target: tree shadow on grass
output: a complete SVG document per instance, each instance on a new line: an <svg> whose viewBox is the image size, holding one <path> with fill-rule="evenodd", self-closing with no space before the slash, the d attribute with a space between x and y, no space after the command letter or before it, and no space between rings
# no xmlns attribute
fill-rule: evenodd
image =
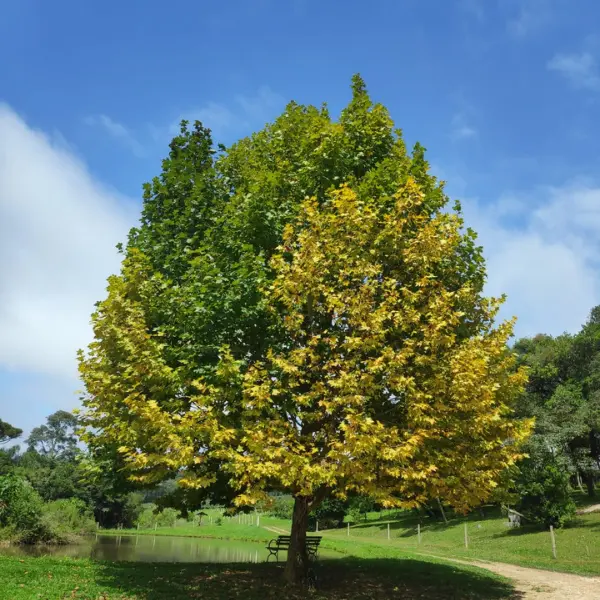
<svg viewBox="0 0 600 600"><path fill-rule="evenodd" d="M345 558L319 561L316 566L317 588L311 597L320 600L370 600L427 598L433 600L516 600L523 597L510 584L480 570L413 559L372 559ZM309 596L308 590L287 588L283 581L283 565L273 563L216 565L206 564L122 563L101 563L96 570L96 583L106 590L106 598L126 598L130 600L178 600L198 598L204 600L299 600Z"/></svg>

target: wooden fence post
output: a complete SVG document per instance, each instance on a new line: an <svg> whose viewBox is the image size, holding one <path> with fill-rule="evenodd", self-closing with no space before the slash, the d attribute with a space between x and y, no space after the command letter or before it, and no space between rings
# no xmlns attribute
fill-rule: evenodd
<svg viewBox="0 0 600 600"><path fill-rule="evenodd" d="M464 526L464 538L465 548L468 549L468 533L467 524L465 521Z"/></svg>
<svg viewBox="0 0 600 600"><path fill-rule="evenodd" d="M350 522L348 522L347 525L347 535L349 538L350 534Z"/></svg>
<svg viewBox="0 0 600 600"><path fill-rule="evenodd" d="M553 558L555 559L557 558L556 543L554 529L552 525L550 527L551 542L552 544L552 550Z"/></svg>
<svg viewBox="0 0 600 600"><path fill-rule="evenodd" d="M418 539L418 544L422 543L421 542L421 529L420 522L417 527Z"/></svg>
<svg viewBox="0 0 600 600"><path fill-rule="evenodd" d="M390 540L390 524L388 521L387 528L387 539Z"/></svg>

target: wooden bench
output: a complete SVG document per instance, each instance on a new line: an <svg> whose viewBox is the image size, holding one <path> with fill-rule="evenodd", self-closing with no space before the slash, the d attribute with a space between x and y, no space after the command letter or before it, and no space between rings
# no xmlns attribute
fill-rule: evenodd
<svg viewBox="0 0 600 600"><path fill-rule="evenodd" d="M273 556L278 560L278 552L281 550L288 550L291 544L291 536L280 535L275 539L271 540L266 547L269 551L269 555L267 561ZM317 557L318 549L323 536L306 536L306 548L309 559L313 559Z"/></svg>

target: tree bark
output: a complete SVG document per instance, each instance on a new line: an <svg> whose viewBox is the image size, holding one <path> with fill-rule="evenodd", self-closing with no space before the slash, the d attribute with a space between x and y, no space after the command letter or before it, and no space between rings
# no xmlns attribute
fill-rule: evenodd
<svg viewBox="0 0 600 600"><path fill-rule="evenodd" d="M438 505L440 509L444 522L446 525L448 523L444 509L439 497L438 496L437 501Z"/></svg>
<svg viewBox="0 0 600 600"><path fill-rule="evenodd" d="M308 557L306 547L306 535L308 523L309 505L309 499L298 495L295 499L292 521L291 538L284 575L287 582L293 585L301 584L305 580L308 570Z"/></svg>
<svg viewBox="0 0 600 600"><path fill-rule="evenodd" d="M584 493L584 491L581 475L582 474L578 471L580 470L576 470L576 479L579 490L583 493Z"/></svg>
<svg viewBox="0 0 600 600"><path fill-rule="evenodd" d="M592 473L587 472L585 477L586 481L586 484L588 492L588 497L590 498L594 498L595 496L595 482L593 473Z"/></svg>

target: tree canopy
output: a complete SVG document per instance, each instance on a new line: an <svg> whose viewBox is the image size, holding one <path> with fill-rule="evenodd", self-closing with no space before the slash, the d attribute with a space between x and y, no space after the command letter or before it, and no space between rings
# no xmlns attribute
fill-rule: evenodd
<svg viewBox="0 0 600 600"><path fill-rule="evenodd" d="M521 415L535 417L536 421L535 433L530 442L530 451L534 453L536 447L559 456L580 484L585 479L589 495L595 495L595 481L600 471L600 333L599 306L590 312L590 317L579 332L573 335L565 334L555 337L544 335L521 339L514 345L520 363L527 366L530 375L525 393L518 402L517 410Z"/></svg>
<svg viewBox="0 0 600 600"><path fill-rule="evenodd" d="M528 433L530 421L510 417L526 379L506 345L513 322L494 324L501 299L484 298L485 265L473 231L464 227L458 203L452 208L441 184L430 173L420 144L409 154L385 107L372 102L360 77L354 77L352 101L335 122L326 110L291 103L274 123L228 148L213 149L210 133L199 122L174 139L161 176L145 187L141 225L130 233L120 274L109 279L108 296L93 315L95 340L80 358L80 371L86 386L84 422L90 448L117 447L133 480L154 482L178 475L179 486L206 490L218 483L233 491L237 505L255 504L270 490L288 491L296 498L287 570L288 579L297 580L306 561L304 542L308 516L325 498L363 492L385 505L415 506L437 497L463 511L489 498L506 468L521 456L519 446Z"/></svg>
<svg viewBox="0 0 600 600"><path fill-rule="evenodd" d="M22 433L22 429L13 426L7 422L0 419L0 444L4 444L11 440L18 438Z"/></svg>
<svg viewBox="0 0 600 600"><path fill-rule="evenodd" d="M78 424L77 417L72 413L63 410L59 410L52 414L47 418L46 423L33 429L26 441L30 449L34 449L42 455L48 455L52 457L68 454L72 454L76 450L77 440L76 431Z"/></svg>

